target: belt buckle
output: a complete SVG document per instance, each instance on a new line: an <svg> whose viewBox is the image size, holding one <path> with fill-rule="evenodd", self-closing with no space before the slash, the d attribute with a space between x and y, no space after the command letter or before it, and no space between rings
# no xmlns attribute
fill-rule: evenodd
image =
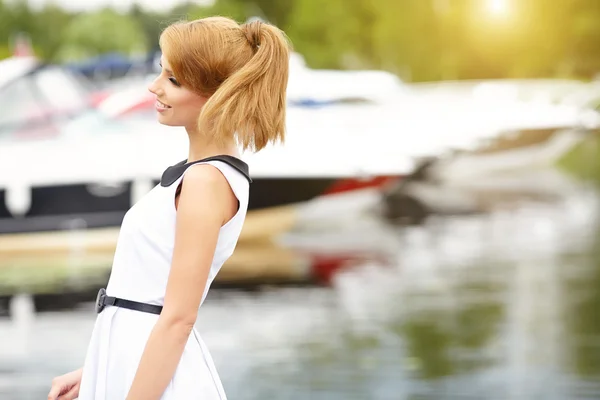
<svg viewBox="0 0 600 400"><path fill-rule="evenodd" d="M95 307L96 308L96 312L98 313L102 312L105 307L104 301L106 296L106 290L103 288L101 288L98 293L97 296Z"/></svg>

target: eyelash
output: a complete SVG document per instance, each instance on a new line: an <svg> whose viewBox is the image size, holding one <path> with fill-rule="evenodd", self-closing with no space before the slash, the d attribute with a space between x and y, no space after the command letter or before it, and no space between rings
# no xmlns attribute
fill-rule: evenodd
<svg viewBox="0 0 600 400"><path fill-rule="evenodd" d="M170 77L168 78L171 83L177 87L180 87L181 86L177 80L173 77ZM160 64L159 65L162 69L162 64Z"/></svg>

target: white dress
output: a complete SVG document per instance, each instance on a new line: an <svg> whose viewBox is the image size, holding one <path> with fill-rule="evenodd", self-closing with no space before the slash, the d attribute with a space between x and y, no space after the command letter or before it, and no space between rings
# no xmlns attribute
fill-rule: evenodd
<svg viewBox="0 0 600 400"><path fill-rule="evenodd" d="M176 215L175 202L176 189L190 166L168 186L157 185L127 211L122 223L109 281L106 289L107 295L162 306L173 253ZM148 338L158 318L155 314L111 306L107 306L97 317L85 359L79 397L80 400L121 400L126 398L135 375ZM212 359L198 332L194 329L188 340L175 373L161 399L166 400L182 399L225 400L226 396ZM240 234L247 210L249 191L249 179L237 169L222 161L207 161L200 164L210 164L219 169L226 178L239 201L239 208L235 216L221 228L214 257L201 304L204 300L211 284L223 264L233 252Z"/></svg>

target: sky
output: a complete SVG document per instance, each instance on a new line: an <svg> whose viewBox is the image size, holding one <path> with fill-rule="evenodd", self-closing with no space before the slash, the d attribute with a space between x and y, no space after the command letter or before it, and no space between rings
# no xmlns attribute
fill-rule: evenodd
<svg viewBox="0 0 600 400"><path fill-rule="evenodd" d="M165 11L176 5L187 2L187 0L13 0L14 2L23 1L27 1L33 8L40 8L47 4L55 4L69 11L90 11L109 6L121 11L126 11L132 5L136 3L148 10L159 11ZM196 3L209 5L215 0L191 0Z"/></svg>

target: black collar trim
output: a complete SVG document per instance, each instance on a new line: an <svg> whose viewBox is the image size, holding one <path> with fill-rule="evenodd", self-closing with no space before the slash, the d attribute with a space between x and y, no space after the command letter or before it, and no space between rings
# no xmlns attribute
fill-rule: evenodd
<svg viewBox="0 0 600 400"><path fill-rule="evenodd" d="M186 169L195 164L210 161L220 161L229 165L238 171L252 184L252 179L250 178L248 165L240 159L229 155L218 155L198 160L188 163L184 160L174 165L167 168L163 173L161 179L161 186L166 187L171 185L182 176Z"/></svg>

